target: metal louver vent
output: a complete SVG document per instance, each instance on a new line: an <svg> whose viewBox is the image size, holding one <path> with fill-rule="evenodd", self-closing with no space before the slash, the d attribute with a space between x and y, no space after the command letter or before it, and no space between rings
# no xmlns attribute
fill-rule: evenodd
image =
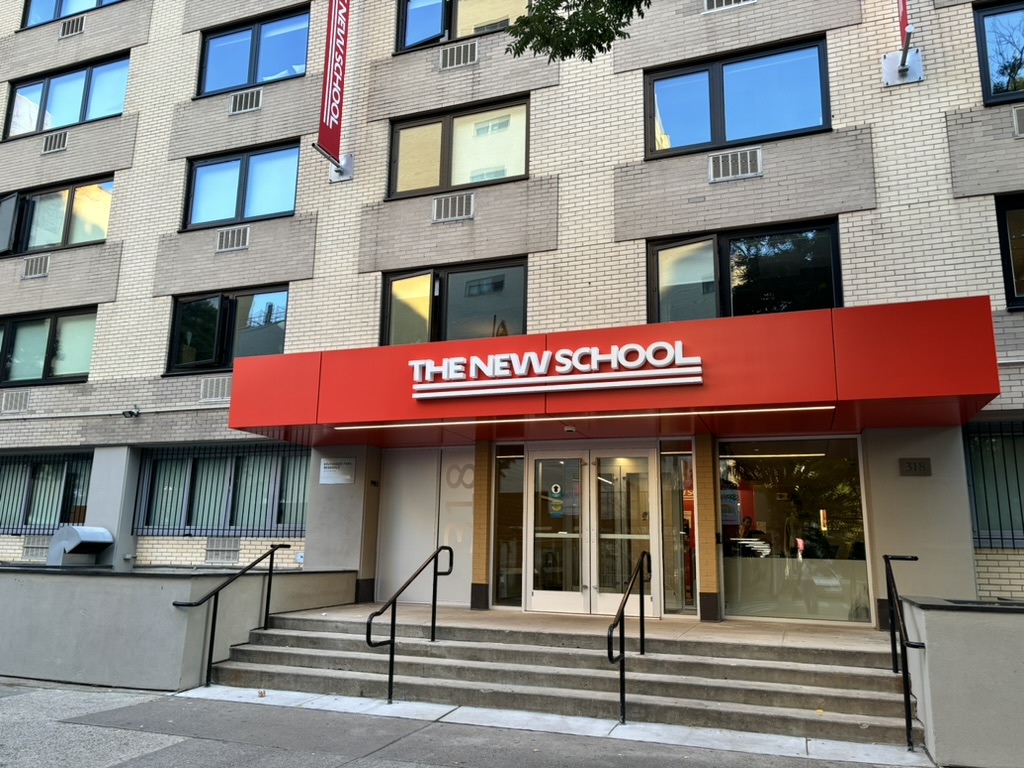
<svg viewBox="0 0 1024 768"><path fill-rule="evenodd" d="M718 10L732 7L740 5L751 4L757 0L705 0L705 10L708 11Z"/></svg>
<svg viewBox="0 0 1024 768"><path fill-rule="evenodd" d="M436 223L472 219L475 212L475 194L470 192L432 198L432 222Z"/></svg>
<svg viewBox="0 0 1024 768"><path fill-rule="evenodd" d="M711 183L759 176L763 176L761 147L749 149L711 155L708 158L709 162L708 175Z"/></svg>
<svg viewBox="0 0 1024 768"><path fill-rule="evenodd" d="M44 138L41 154L48 154L65 151L68 144L68 131L60 131L48 134Z"/></svg>
<svg viewBox="0 0 1024 768"><path fill-rule="evenodd" d="M1016 139L1024 137L1024 105L1018 105L1013 107L1012 111L1014 135Z"/></svg>
<svg viewBox="0 0 1024 768"><path fill-rule="evenodd" d="M237 563L239 558L240 540L238 537L211 537L207 539L206 562L211 563Z"/></svg>
<svg viewBox="0 0 1024 768"><path fill-rule="evenodd" d="M66 19L61 23L59 34L59 39L62 39L84 33L84 26L85 16L81 15L72 18Z"/></svg>
<svg viewBox="0 0 1024 768"><path fill-rule="evenodd" d="M450 69L475 64L478 59L478 45L476 39L468 42L444 48L440 50L440 66L441 70Z"/></svg>
<svg viewBox="0 0 1024 768"><path fill-rule="evenodd" d="M50 541L52 536L44 535L27 535L23 537L23 546L22 557L26 560L45 560L48 556Z"/></svg>
<svg viewBox="0 0 1024 768"><path fill-rule="evenodd" d="M200 396L200 402L218 402L230 400L232 378L229 374L224 376L206 377L201 379Z"/></svg>
<svg viewBox="0 0 1024 768"><path fill-rule="evenodd" d="M217 235L217 245L215 251L216 253L247 249L249 245L249 239L250 227L247 225L242 226L218 230Z"/></svg>
<svg viewBox="0 0 1024 768"><path fill-rule="evenodd" d="M233 115L261 110L262 105L262 98L263 88L257 88L232 94L229 105L229 115Z"/></svg>
<svg viewBox="0 0 1024 768"><path fill-rule="evenodd" d="M0 413L18 413L25 412L29 409L30 393L26 390L16 390L14 391L5 391L0 402Z"/></svg>
<svg viewBox="0 0 1024 768"><path fill-rule="evenodd" d="M22 279L29 279L45 277L48 275L49 263L49 254L31 256L24 259L24 267Z"/></svg>

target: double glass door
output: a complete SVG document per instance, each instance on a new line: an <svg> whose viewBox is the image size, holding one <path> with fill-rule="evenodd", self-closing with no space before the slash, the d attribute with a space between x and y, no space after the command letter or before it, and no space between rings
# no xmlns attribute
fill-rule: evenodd
<svg viewBox="0 0 1024 768"><path fill-rule="evenodd" d="M528 458L528 484L527 609L583 613L614 614L619 605L634 565L643 550L652 553L653 583L645 586L646 614L655 615L656 604L651 595L661 595L659 537L652 538L651 531L658 531L656 455L653 450L549 451L531 453ZM634 615L640 609L635 590L626 611Z"/></svg>

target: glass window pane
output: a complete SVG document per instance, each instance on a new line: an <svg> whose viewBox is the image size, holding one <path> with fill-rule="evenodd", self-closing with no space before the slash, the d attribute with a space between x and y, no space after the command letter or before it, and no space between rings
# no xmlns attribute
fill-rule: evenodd
<svg viewBox="0 0 1024 768"><path fill-rule="evenodd" d="M457 37L463 37L503 29L527 12L527 0L458 0L456 9L457 21Z"/></svg>
<svg viewBox="0 0 1024 768"><path fill-rule="evenodd" d="M444 0L407 0L406 7L406 27L404 45L406 47L441 37L445 31L444 18Z"/></svg>
<svg viewBox="0 0 1024 768"><path fill-rule="evenodd" d="M248 29L209 38L206 44L205 70L203 92L210 92L244 85L248 83L251 57L252 29Z"/></svg>
<svg viewBox="0 0 1024 768"><path fill-rule="evenodd" d="M730 278L733 316L834 307L834 292L832 266L832 241L829 229L822 229L733 239L729 243Z"/></svg>
<svg viewBox="0 0 1024 768"><path fill-rule="evenodd" d="M389 294L390 323L387 336L389 344L398 344L417 343L430 341L430 322L433 273L428 273L405 278L392 280L389 284Z"/></svg>
<svg viewBox="0 0 1024 768"><path fill-rule="evenodd" d="M96 320L96 315L82 315L57 318L55 351L51 364L51 376L84 374L88 372L90 368Z"/></svg>
<svg viewBox="0 0 1024 768"><path fill-rule="evenodd" d="M106 239L113 188L113 181L75 188L73 197L71 226L67 243L72 244L100 241Z"/></svg>
<svg viewBox="0 0 1024 768"><path fill-rule="evenodd" d="M56 18L58 12L57 8L59 0L29 0L29 4L27 17L26 26L31 26L42 23Z"/></svg>
<svg viewBox="0 0 1024 768"><path fill-rule="evenodd" d="M495 465L493 508L494 512L493 579L493 604L522 606L523 557L524 547L523 519L525 478L525 461L522 455L522 446L500 446Z"/></svg>
<svg viewBox="0 0 1024 768"><path fill-rule="evenodd" d="M53 527L59 525L64 486L64 461L49 463L41 463L33 465L30 486L30 496L26 525L30 526Z"/></svg>
<svg viewBox="0 0 1024 768"><path fill-rule="evenodd" d="M452 174L451 185L477 183L493 179L519 176L526 174L526 139L527 125L525 104L511 107L459 117L453 120Z"/></svg>
<svg viewBox="0 0 1024 768"><path fill-rule="evenodd" d="M123 111L128 73L128 59L93 68L92 72L88 105L85 119L89 120L119 114Z"/></svg>
<svg viewBox="0 0 1024 768"><path fill-rule="evenodd" d="M224 457L196 459L193 462L186 525L195 528L206 528L217 527L221 525L226 504L227 479L231 459Z"/></svg>
<svg viewBox="0 0 1024 768"><path fill-rule="evenodd" d="M7 380L16 381L39 380L43 378L47 346L49 336L50 320L46 318L15 323L13 327L13 348Z"/></svg>
<svg viewBox="0 0 1024 768"><path fill-rule="evenodd" d="M717 291L715 277L715 244L712 239L664 249L658 252L657 262L658 274L658 322L666 322L710 318L718 316Z"/></svg>
<svg viewBox="0 0 1024 768"><path fill-rule="evenodd" d="M225 162L196 166L194 170L193 196L190 219L191 224L234 219L237 215L237 198L241 160L233 160Z"/></svg>
<svg viewBox="0 0 1024 768"><path fill-rule="evenodd" d="M520 264L505 267L453 273L448 276L446 295L445 318L445 336L446 340L516 335L525 333L525 267Z"/></svg>
<svg viewBox="0 0 1024 768"><path fill-rule="evenodd" d="M984 40L988 61L989 90L992 95L1004 94L1024 90L1024 10L1015 10L989 15L984 18Z"/></svg>
<svg viewBox="0 0 1024 768"><path fill-rule="evenodd" d="M235 457L234 462L234 475L232 500L229 525L233 527L252 529L265 527L269 502L268 495L272 488L273 457L266 454Z"/></svg>
<svg viewBox="0 0 1024 768"><path fill-rule="evenodd" d="M288 455L281 457L281 479L278 494L278 509L276 523L280 525L303 527L306 521L307 503L307 482L309 470L309 453L301 455Z"/></svg>
<svg viewBox="0 0 1024 768"><path fill-rule="evenodd" d="M189 461L183 458L175 459L168 459L153 460L145 525L153 527L179 527L187 485Z"/></svg>
<svg viewBox="0 0 1024 768"><path fill-rule="evenodd" d="M94 8L97 4L97 0L62 0L61 11L61 16L67 16L82 12Z"/></svg>
<svg viewBox="0 0 1024 768"><path fill-rule="evenodd" d="M25 462L15 464L0 464L0 527L8 528L17 527L23 525L25 495L30 474L30 465Z"/></svg>
<svg viewBox="0 0 1024 768"><path fill-rule="evenodd" d="M298 147L255 155L249 157L244 215L247 218L294 211L298 164Z"/></svg>
<svg viewBox="0 0 1024 768"><path fill-rule="evenodd" d="M723 82L725 105L725 133L727 142L815 127L823 125L822 92L818 46L806 48L725 65L723 69Z"/></svg>
<svg viewBox="0 0 1024 768"><path fill-rule="evenodd" d="M711 119L709 73L705 70L684 75L659 80L654 83L655 134L654 139L654 149L659 150L703 144L711 141Z"/></svg>
<svg viewBox="0 0 1024 768"><path fill-rule="evenodd" d="M28 206L29 230L27 248L37 248L62 244L68 195L68 189L59 191L34 196L28 199Z"/></svg>
<svg viewBox="0 0 1024 768"><path fill-rule="evenodd" d="M1014 296L1019 297L1024 296L1024 209L1006 210L1006 234L1009 247L1014 289Z"/></svg>
<svg viewBox="0 0 1024 768"><path fill-rule="evenodd" d="M233 334L233 358L261 355L280 354L284 351L285 326L288 291L277 291L237 297Z"/></svg>
<svg viewBox="0 0 1024 768"><path fill-rule="evenodd" d="M86 73L84 70L57 77L50 79L43 125L44 130L68 125L80 122L81 118Z"/></svg>
<svg viewBox="0 0 1024 768"><path fill-rule="evenodd" d="M13 108L9 131L9 136L14 136L34 132L38 129L38 122L43 86L42 82L24 86L15 89Z"/></svg>
<svg viewBox="0 0 1024 768"><path fill-rule="evenodd" d="M220 297L212 297L204 299L178 303L178 313L177 338L175 339L172 366L184 366L201 363L212 363L218 361L219 344Z"/></svg>
<svg viewBox="0 0 1024 768"><path fill-rule="evenodd" d="M442 126L441 122L401 129L398 133L396 192L433 188L440 185L440 169Z"/></svg>
<svg viewBox="0 0 1024 768"><path fill-rule="evenodd" d="M260 40L256 82L264 82L286 77L304 74L306 69L308 30L308 14L263 24L260 29Z"/></svg>

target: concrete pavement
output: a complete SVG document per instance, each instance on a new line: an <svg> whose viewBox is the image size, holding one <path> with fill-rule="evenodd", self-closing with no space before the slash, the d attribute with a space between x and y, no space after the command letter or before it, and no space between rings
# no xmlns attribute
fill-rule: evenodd
<svg viewBox="0 0 1024 768"><path fill-rule="evenodd" d="M391 706L381 701L285 692L211 687L174 695L84 687L0 678L0 768L103 768L124 767L281 768L435 768L442 766L469 768L583 768L679 768L834 768L914 766L924 768L933 765L922 750L911 754L898 747L842 743L647 724L619 724L615 721L397 702Z"/></svg>

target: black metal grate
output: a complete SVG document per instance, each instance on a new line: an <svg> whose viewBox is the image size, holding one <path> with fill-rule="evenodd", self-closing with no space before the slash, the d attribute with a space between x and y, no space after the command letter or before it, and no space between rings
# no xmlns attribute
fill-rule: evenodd
<svg viewBox="0 0 1024 768"><path fill-rule="evenodd" d="M33 535L50 535L62 524L84 524L92 463L92 453L70 454L0 454L0 534Z"/></svg>
<svg viewBox="0 0 1024 768"><path fill-rule="evenodd" d="M968 424L965 429L966 459L975 546L986 548L1024 548L1024 422L980 422Z"/></svg>
<svg viewBox="0 0 1024 768"><path fill-rule="evenodd" d="M135 535L183 536L228 536L297 537L305 534L309 465L309 450L303 447L274 444L241 444L235 445L197 446L151 449L144 451L134 530Z"/></svg>

